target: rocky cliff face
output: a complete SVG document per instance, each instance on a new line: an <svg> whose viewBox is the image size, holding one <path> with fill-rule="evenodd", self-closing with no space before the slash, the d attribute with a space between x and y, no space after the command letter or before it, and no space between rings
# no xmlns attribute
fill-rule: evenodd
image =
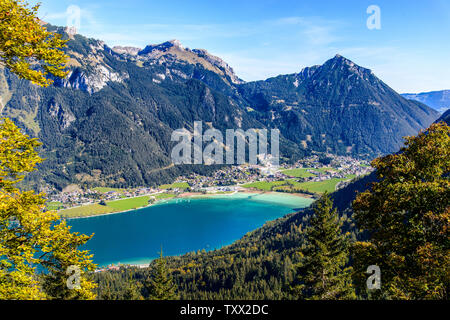
<svg viewBox="0 0 450 320"><path fill-rule="evenodd" d="M129 77L127 74L120 74L113 71L105 65L98 64L93 66L93 67L89 73L85 72L81 69L77 68L70 71L66 79L56 79L55 85L85 91L91 94L99 91L105 87L108 82L116 82L120 83Z"/></svg>
<svg viewBox="0 0 450 320"><path fill-rule="evenodd" d="M193 49L195 50L191 50L200 57L203 58L214 66L218 68L223 71L224 74L228 76L233 84L241 84L245 82L237 76L234 72L234 70L224 61L218 57L211 54L206 50L202 49Z"/></svg>
<svg viewBox="0 0 450 320"><path fill-rule="evenodd" d="M180 41L176 40L173 40L158 44L149 45L142 49L131 47L114 47L112 50L123 58L130 61L134 61L139 64L164 65L170 68L177 64L187 64L194 65L198 64L207 70L214 72L225 80L235 84L243 83L243 81L237 77L233 70L228 64L218 57L212 55L203 49L191 49L183 47ZM185 74L181 72L175 67L173 74L186 79L195 77L195 74Z"/></svg>
<svg viewBox="0 0 450 320"><path fill-rule="evenodd" d="M128 46L115 46L111 49L115 52L119 54L125 55L136 56L142 49L140 48Z"/></svg>

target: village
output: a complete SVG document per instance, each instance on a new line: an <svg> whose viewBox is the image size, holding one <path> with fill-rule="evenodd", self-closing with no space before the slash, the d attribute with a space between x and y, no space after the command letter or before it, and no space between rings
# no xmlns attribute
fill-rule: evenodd
<svg viewBox="0 0 450 320"><path fill-rule="evenodd" d="M286 191L286 189L274 188L286 182L297 187L293 189L288 189L288 193L304 188L303 192L314 194L322 190L313 187L324 185L332 191L343 187L356 177L368 174L373 170L367 161L355 159L348 156L338 156L327 154L325 158L315 155L300 160L293 164L283 164L279 166L273 166L270 161L263 161L258 165L251 165L245 164L226 167L218 170L209 176L194 174L178 177L173 183L156 187L141 187L124 189L99 187L91 189L78 189L67 192L53 192L48 195L48 208L58 210L93 204L105 204L111 201L136 198L149 195L148 203L152 203L156 200L173 197L185 192L209 194L220 193L229 193L247 190L274 191ZM333 184L323 184L328 181Z"/></svg>

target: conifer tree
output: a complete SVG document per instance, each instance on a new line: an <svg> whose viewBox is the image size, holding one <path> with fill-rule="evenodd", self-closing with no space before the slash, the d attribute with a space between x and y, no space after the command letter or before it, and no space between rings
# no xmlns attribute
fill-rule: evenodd
<svg viewBox="0 0 450 320"><path fill-rule="evenodd" d="M166 261L161 250L159 258L154 262L154 266L152 272L146 281L146 287L149 294L148 300L174 300L178 298L175 291L175 286L170 276L166 265Z"/></svg>
<svg viewBox="0 0 450 320"><path fill-rule="evenodd" d="M138 282L132 279L129 279L126 284L124 291L123 299L128 300L142 300L142 296L140 292Z"/></svg>
<svg viewBox="0 0 450 320"><path fill-rule="evenodd" d="M355 295L351 281L351 268L347 266L349 259L349 242L347 236L342 233L342 226L343 222L339 217L336 209L333 210L331 200L326 192L314 205L314 214L310 217L309 224L305 232L305 237L306 245L300 252L302 259L298 267L298 276L297 283L293 286L292 291L295 296L300 299L326 300L347 299L354 299Z"/></svg>

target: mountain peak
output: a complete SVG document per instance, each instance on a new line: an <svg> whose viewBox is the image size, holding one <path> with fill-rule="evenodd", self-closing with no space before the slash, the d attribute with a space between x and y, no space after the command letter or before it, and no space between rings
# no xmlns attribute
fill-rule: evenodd
<svg viewBox="0 0 450 320"><path fill-rule="evenodd" d="M223 76L228 76L233 83L237 84L244 82L235 75L233 69L224 61L218 57L211 54L205 49L191 49L183 47L180 41L174 38L173 40L167 41L160 44L148 45L144 49L139 51L137 55L143 58L158 59L162 57L165 59L169 56L176 59L185 61L191 64L201 64L204 68Z"/></svg>
<svg viewBox="0 0 450 320"><path fill-rule="evenodd" d="M171 39L173 40L168 41L168 43L172 44L172 45L177 47L184 48L179 40L175 39Z"/></svg>
<svg viewBox="0 0 450 320"><path fill-rule="evenodd" d="M152 52L155 51L165 52L169 50L173 47L180 50L184 50L184 48L179 40L175 39L168 41L158 44L152 44L148 45L142 50L137 54L142 55L144 55Z"/></svg>
<svg viewBox="0 0 450 320"><path fill-rule="evenodd" d="M342 63L349 65L357 65L354 62L347 58L339 54L337 54L331 59L329 60Z"/></svg>
<svg viewBox="0 0 450 320"><path fill-rule="evenodd" d="M358 65L340 54L336 54L334 57L326 61L321 65L315 65L311 67L306 67L301 70L298 75L304 78L308 78L314 75L320 77L324 75L328 77L336 77L334 78L347 77L351 74L355 75L366 80L368 80L372 73L370 69L367 69ZM335 71L335 73L330 73L330 71Z"/></svg>
<svg viewBox="0 0 450 320"><path fill-rule="evenodd" d="M349 72L367 80L372 72L371 70L360 66L355 63L349 59L337 53L335 56L324 63L321 67L326 69L335 70L339 72Z"/></svg>

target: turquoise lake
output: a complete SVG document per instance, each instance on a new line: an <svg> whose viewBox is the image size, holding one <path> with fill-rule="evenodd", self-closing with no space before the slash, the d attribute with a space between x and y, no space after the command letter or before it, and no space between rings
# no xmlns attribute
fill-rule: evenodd
<svg viewBox="0 0 450 320"><path fill-rule="evenodd" d="M178 255L193 251L218 249L229 244L262 225L268 221L273 220L293 212L297 209L309 206L313 200L285 194L248 194L239 193L231 195L221 195L198 198L193 197L167 200L145 208L126 212L85 218L69 219L68 224L72 226L72 231L88 234L95 233L94 237L84 246L94 254L94 262L101 266L120 263L135 264L145 264L157 257L162 245L164 255Z"/></svg>

